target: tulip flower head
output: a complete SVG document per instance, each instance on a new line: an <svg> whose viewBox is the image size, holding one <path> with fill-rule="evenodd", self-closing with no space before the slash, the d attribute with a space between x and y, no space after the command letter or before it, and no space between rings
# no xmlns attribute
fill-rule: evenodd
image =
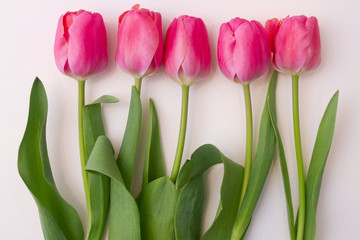
<svg viewBox="0 0 360 240"><path fill-rule="evenodd" d="M203 21L200 18L184 15L173 20L167 31L165 43L164 60L164 67L165 73L175 81L181 85L185 85L190 86L197 80L204 78L209 74L210 70L211 58L207 30Z"/></svg>
<svg viewBox="0 0 360 240"><path fill-rule="evenodd" d="M222 72L228 79L245 84L264 75L269 70L270 54L268 39L264 28L258 21L248 21L244 19L234 18L230 22L222 24L220 28L218 43L218 61L220 69Z"/></svg>
<svg viewBox="0 0 360 240"><path fill-rule="evenodd" d="M139 9L139 4L137 4L130 10L125 12L119 17L118 32L118 38L116 56L116 62L123 70L128 72L136 78L141 78L145 76L153 74L159 67L161 65L163 52L162 30L161 23L161 13L149 11L148 9Z"/></svg>
<svg viewBox="0 0 360 240"><path fill-rule="evenodd" d="M304 73L312 70L318 67L321 61L321 48L319 27L317 19L314 17L307 18L306 16L294 16L292 17L288 17L280 21L276 19L271 19L266 22L266 29L271 43L273 44L271 48L273 55L273 64L275 69L279 71L288 73L294 76L298 76Z"/></svg>
<svg viewBox="0 0 360 240"><path fill-rule="evenodd" d="M102 16L98 13L94 13L82 10L75 12L67 12L59 18L55 39L54 53L56 65L61 72L78 80L85 80L104 71L107 67L108 63L107 42L106 31Z"/></svg>

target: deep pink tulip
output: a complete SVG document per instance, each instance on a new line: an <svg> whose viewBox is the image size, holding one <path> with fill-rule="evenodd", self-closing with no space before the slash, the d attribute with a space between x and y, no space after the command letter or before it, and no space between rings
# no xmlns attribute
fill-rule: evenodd
<svg viewBox="0 0 360 240"><path fill-rule="evenodd" d="M313 17L308 18L305 16L296 16L292 17L288 17L280 21L276 19L267 20L266 27L270 40L273 44L272 50L273 52L273 66L279 71L299 76L305 72L312 70L318 67L321 61L321 50L320 35L317 18Z"/></svg>
<svg viewBox="0 0 360 240"><path fill-rule="evenodd" d="M166 74L181 85L187 85L189 86L197 80L201 79L207 76L210 72L211 58L207 30L203 21L199 18L183 15L173 20L167 31L165 43L164 60L164 67Z"/></svg>
<svg viewBox="0 0 360 240"><path fill-rule="evenodd" d="M230 22L221 24L218 42L218 60L219 66L222 72L227 78L236 82L248 83L264 75L268 71L270 62L270 53L267 35L263 26L258 21L248 21L244 19L234 18Z"/></svg>
<svg viewBox="0 0 360 240"><path fill-rule="evenodd" d="M160 13L150 11L147 9L139 9L139 4L137 4L130 10L125 12L119 17L118 32L118 38L116 56L116 61L123 70L128 72L136 78L140 78L152 74L158 69L162 62L163 48L161 17Z"/></svg>
<svg viewBox="0 0 360 240"><path fill-rule="evenodd" d="M106 69L108 64L107 41L106 31L102 16L98 13L94 13L82 10L75 12L68 12L61 16L58 23L55 39L54 53L56 65L61 72L74 78L80 80L86 80L86 79L102 72Z"/></svg>

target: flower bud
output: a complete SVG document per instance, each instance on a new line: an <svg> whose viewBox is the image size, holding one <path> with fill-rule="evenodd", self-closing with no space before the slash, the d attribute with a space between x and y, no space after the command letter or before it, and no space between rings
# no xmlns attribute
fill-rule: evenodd
<svg viewBox="0 0 360 240"><path fill-rule="evenodd" d="M149 11L148 9L139 9L139 5L137 4L130 10L125 12L119 17L118 32L118 38L116 56L116 62L123 70L128 72L136 78L141 78L155 72L159 67L161 65L163 52L162 30L161 23L161 13Z"/></svg>
<svg viewBox="0 0 360 240"><path fill-rule="evenodd" d="M276 70L298 76L305 72L310 71L318 67L321 61L321 46L319 29L317 19L314 17L307 18L306 16L294 16L292 17L288 17L280 21L273 19L267 21L266 27L270 40L273 44L272 53L273 51L273 65Z"/></svg>
<svg viewBox="0 0 360 240"><path fill-rule="evenodd" d="M268 71L270 62L270 53L267 35L263 26L258 21L248 21L244 19L234 18L230 22L221 24L218 42L218 61L220 69L227 78L236 82L247 83L264 75Z"/></svg>
<svg viewBox="0 0 360 240"><path fill-rule="evenodd" d="M204 78L209 74L210 70L211 58L207 30L203 21L199 18L183 15L173 20L167 31L165 43L164 60L164 67L165 73L178 83L181 85L187 85L189 86L197 80Z"/></svg>
<svg viewBox="0 0 360 240"><path fill-rule="evenodd" d="M104 71L107 67L108 63L107 44L107 40L106 31L102 16L98 13L94 13L82 10L75 12L68 12L61 16L58 23L55 39L54 53L55 57L55 61L58 68L62 73L79 80L85 80Z"/></svg>

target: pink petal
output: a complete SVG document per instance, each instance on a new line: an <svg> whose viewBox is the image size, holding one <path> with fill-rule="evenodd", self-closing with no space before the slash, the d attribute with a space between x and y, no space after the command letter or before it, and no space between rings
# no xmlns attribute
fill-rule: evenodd
<svg viewBox="0 0 360 240"><path fill-rule="evenodd" d="M188 17L183 19L184 24L188 38L188 48L187 53L182 64L182 68L187 78L191 81L195 79L199 79L207 76L210 70L210 50L207 31L204 22L199 18L192 17ZM189 85L192 83L190 82L184 83Z"/></svg>
<svg viewBox="0 0 360 240"><path fill-rule="evenodd" d="M228 23L232 31L235 32L237 28L241 25L246 22L249 22L245 19L242 19L237 17L237 18L232 19L229 23Z"/></svg>
<svg viewBox="0 0 360 240"><path fill-rule="evenodd" d="M304 64L302 72L313 70L319 66L321 61L321 50L320 33L317 19L314 17L310 17L306 22L305 26L307 29L309 33L309 37L310 45L307 52L307 58Z"/></svg>
<svg viewBox="0 0 360 240"><path fill-rule="evenodd" d="M173 20L169 27L167 31L165 43L164 58L164 69L167 75L174 79L178 79L178 75L181 65L185 58L188 47L188 43L186 30L182 20L179 18Z"/></svg>
<svg viewBox="0 0 360 240"><path fill-rule="evenodd" d="M120 25L124 17L129 11L126 11L120 15L118 20L118 24Z"/></svg>
<svg viewBox="0 0 360 240"><path fill-rule="evenodd" d="M68 45L64 36L64 32L63 21L64 15L62 15L59 19L57 28L55 38L54 50L55 62L59 70L64 74L66 74L64 68L65 70L65 65L67 62Z"/></svg>
<svg viewBox="0 0 360 240"><path fill-rule="evenodd" d="M73 22L69 28L68 55L68 63L73 75L82 78L88 78L88 77L99 73L105 70L108 64L106 31L103 20L100 14L96 13L84 12L73 18Z"/></svg>
<svg viewBox="0 0 360 240"><path fill-rule="evenodd" d="M248 21L240 18L234 18L229 22L221 25L220 30L218 42L218 61L220 69L225 76L230 80L234 80L236 72L235 62L234 57L234 52L236 43L235 32L238 27Z"/></svg>
<svg viewBox="0 0 360 240"><path fill-rule="evenodd" d="M280 27L275 39L275 52L274 61L278 69L281 71L289 72L290 74L294 75L300 72L306 60L308 50L310 43L307 29L305 28L306 17L302 16L296 17L291 17L284 20Z"/></svg>
<svg viewBox="0 0 360 240"><path fill-rule="evenodd" d="M235 33L236 43L234 51L234 62L236 70L236 75L240 81L240 82L245 83L249 82L265 74L268 69L269 65L270 52L268 46L268 40L264 29L256 20L251 22L247 22L238 27Z"/></svg>
<svg viewBox="0 0 360 240"><path fill-rule="evenodd" d="M116 61L122 69L138 77L142 77L148 69L151 63L159 44L159 36L157 28L153 20L147 15L135 10L130 10L123 18L119 25Z"/></svg>
<svg viewBox="0 0 360 240"><path fill-rule="evenodd" d="M163 47L162 28L162 22L160 13L156 12L153 12L153 19L156 25L158 31L159 41L158 47L155 54L153 59L148 70L145 74L145 75L149 75L155 72L160 66L162 62L163 54Z"/></svg>
<svg viewBox="0 0 360 240"><path fill-rule="evenodd" d="M265 29L267 33L269 41L269 47L272 53L273 51L274 53L274 40L276 35L278 31L280 26L280 21L276 18L272 18L274 19L267 20L265 25Z"/></svg>
<svg viewBox="0 0 360 240"><path fill-rule="evenodd" d="M233 80L234 80L235 75L235 71L234 56L233 57L236 41L234 34L229 24L227 23L223 23L220 28L219 36L218 41L218 61L219 67L222 72L228 79Z"/></svg>

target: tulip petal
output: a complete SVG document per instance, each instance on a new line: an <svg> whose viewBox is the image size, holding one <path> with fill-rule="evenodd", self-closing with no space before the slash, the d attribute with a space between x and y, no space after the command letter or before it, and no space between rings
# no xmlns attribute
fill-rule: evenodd
<svg viewBox="0 0 360 240"><path fill-rule="evenodd" d="M187 53L182 64L182 68L189 82L184 83L190 86L194 79L199 79L207 76L210 70L210 50L207 31L204 22L199 18L191 17L183 18L183 22L187 33L188 39L188 48Z"/></svg>
<svg viewBox="0 0 360 240"><path fill-rule="evenodd" d="M116 59L117 62L122 69L131 73L136 77L141 77L145 74L151 63L159 44L158 30L151 17L136 10L130 10L123 18L119 25L117 50Z"/></svg>
<svg viewBox="0 0 360 240"><path fill-rule="evenodd" d="M187 35L185 27L181 19L174 19L174 20L170 25L167 31L165 43L164 60L164 69L167 75L176 80L178 79L178 75L181 65L184 60L187 51L188 45Z"/></svg>
<svg viewBox="0 0 360 240"><path fill-rule="evenodd" d="M305 26L307 29L309 33L309 37L310 45L307 51L307 58L305 62L303 67L302 72L308 71L314 69L318 67L321 61L321 50L320 33L317 19L314 17L310 17L306 22Z"/></svg>
<svg viewBox="0 0 360 240"><path fill-rule="evenodd" d="M261 24L255 21L250 22L246 22L241 25L237 28L235 32L236 44L234 50L234 62L236 71L236 75L240 82L247 83L265 74L269 67L270 52L268 46L268 40L264 29Z"/></svg>
<svg viewBox="0 0 360 240"><path fill-rule="evenodd" d="M64 74L66 74L64 69L67 62L68 46L68 45L64 36L64 26L63 28L64 15L62 15L59 19L56 33L55 38L54 52L55 60L57 66L60 71Z"/></svg>
<svg viewBox="0 0 360 240"><path fill-rule="evenodd" d="M74 76L81 78L86 78L90 76L101 72L105 70L108 64L106 31L103 20L99 13L82 12L82 13L73 18L73 22L69 28L68 53L68 63Z"/></svg>
<svg viewBox="0 0 360 240"><path fill-rule="evenodd" d="M151 12L152 14L151 13L152 18L156 25L158 31L159 41L158 47L152 61L148 70L145 74L145 75L149 75L155 72L160 66L162 62L163 54L163 48L162 29L162 22L160 13L156 12Z"/></svg>
<svg viewBox="0 0 360 240"><path fill-rule="evenodd" d="M278 70L287 72L293 75L295 75L300 72L307 58L308 49L310 44L309 38L309 34L305 26L306 16L298 16L285 19L281 26L275 39L275 52L274 61Z"/></svg>
<svg viewBox="0 0 360 240"><path fill-rule="evenodd" d="M234 33L239 26L245 22L248 22L244 19L238 18L233 18L230 22L222 24L220 28L218 43L218 61L220 69L225 76L230 80L234 80L236 72L235 62L234 57L234 51L236 43L236 39Z"/></svg>
<svg viewBox="0 0 360 240"><path fill-rule="evenodd" d="M235 74L235 68L233 56L235 46L236 42L235 37L228 23L221 24L218 42L218 62L220 69L225 76L230 80L234 80Z"/></svg>
<svg viewBox="0 0 360 240"><path fill-rule="evenodd" d="M280 21L276 18L272 18L274 19L267 20L265 25L265 29L268 36L269 42L269 47L272 53L273 51L274 53L274 39L278 31L280 26Z"/></svg>
<svg viewBox="0 0 360 240"><path fill-rule="evenodd" d="M118 24L122 24L121 23L124 17L129 11L126 11L120 15L118 20Z"/></svg>

